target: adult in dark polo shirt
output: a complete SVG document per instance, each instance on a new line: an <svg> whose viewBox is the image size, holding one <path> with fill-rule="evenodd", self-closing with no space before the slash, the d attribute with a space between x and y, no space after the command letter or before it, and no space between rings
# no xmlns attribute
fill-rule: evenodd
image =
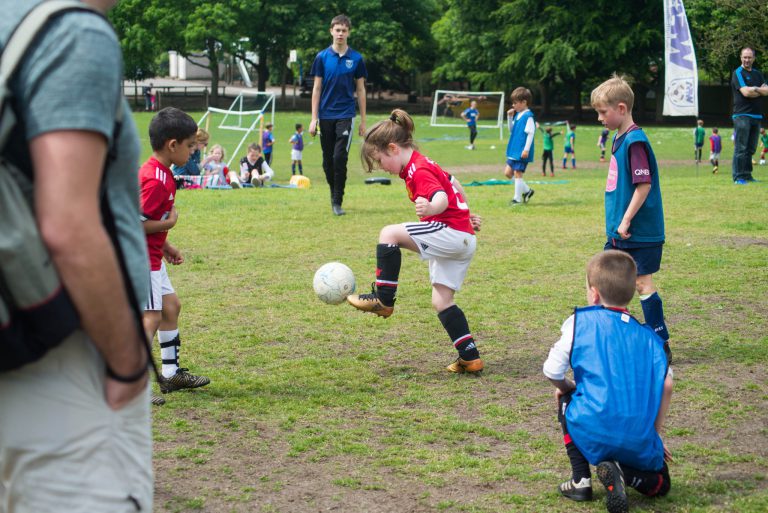
<svg viewBox="0 0 768 513"><path fill-rule="evenodd" d="M735 135L732 175L735 184L743 185L755 180L752 176L752 156L756 150L758 140L760 124L762 118L761 97L768 95L768 86L762 73L757 69L753 68L755 53L751 47L745 47L740 52L741 66L734 71L731 82L731 86L733 94L733 120Z"/></svg>
<svg viewBox="0 0 768 513"><path fill-rule="evenodd" d="M346 44L352 22L346 15L337 15L331 22L330 32L333 38L333 44L317 54L309 75L315 76L312 97L312 118L309 129L310 135L314 137L320 128L323 159L323 168L330 188L332 210L335 215L345 215L342 205L347 174L347 163L353 128L353 120L355 116L355 91L360 108L361 121L358 131L361 136L365 135L366 110L365 81L367 77L367 71L362 56Z"/></svg>

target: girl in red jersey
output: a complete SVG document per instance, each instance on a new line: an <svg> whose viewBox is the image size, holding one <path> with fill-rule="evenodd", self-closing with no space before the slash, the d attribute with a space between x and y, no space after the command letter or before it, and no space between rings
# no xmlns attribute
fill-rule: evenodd
<svg viewBox="0 0 768 513"><path fill-rule="evenodd" d="M368 171L378 168L404 179L409 198L415 205L415 211L421 221L386 226L381 230L377 247L377 264L375 284L371 294L350 295L347 299L355 308L387 318L393 313L401 261L401 247L420 254L421 258L429 261L429 269L432 286L432 304L459 354L455 362L447 367L449 371L458 373L482 371L483 365L463 311L454 303L454 294L461 286L476 248L475 231L479 231L482 219L470 213L461 184L431 160L418 152L413 140L414 123L404 110L395 109L389 118L374 125L365 136L361 152L363 162Z"/></svg>

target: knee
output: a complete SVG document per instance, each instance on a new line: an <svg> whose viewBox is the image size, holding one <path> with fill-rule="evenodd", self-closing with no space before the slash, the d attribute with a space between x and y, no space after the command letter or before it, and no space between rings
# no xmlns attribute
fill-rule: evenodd
<svg viewBox="0 0 768 513"><path fill-rule="evenodd" d="M651 275L644 275L642 276L638 276L636 280L636 289L639 295L652 294L655 290L652 279Z"/></svg>
<svg viewBox="0 0 768 513"><path fill-rule="evenodd" d="M181 309L181 303L177 295L173 294L164 298L162 316L164 321L173 321L178 319Z"/></svg>
<svg viewBox="0 0 768 513"><path fill-rule="evenodd" d="M379 236L379 244L399 244L399 240L397 234L397 228L399 228L399 225L387 225L381 229Z"/></svg>

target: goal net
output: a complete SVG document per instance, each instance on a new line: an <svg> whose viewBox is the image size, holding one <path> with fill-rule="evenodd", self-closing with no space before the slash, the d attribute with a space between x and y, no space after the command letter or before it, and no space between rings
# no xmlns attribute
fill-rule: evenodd
<svg viewBox="0 0 768 513"><path fill-rule="evenodd" d="M240 159L245 152L244 147L249 143L249 138L260 145L265 124L274 124L275 102L275 94L262 92L243 91L237 96L228 109L209 107L197 124L210 134L210 144L219 144L224 148L226 165L231 169L231 163Z"/></svg>
<svg viewBox="0 0 768 513"><path fill-rule="evenodd" d="M431 126L444 127L466 127L466 122L462 117L462 113L470 107L472 101L476 101L476 108L479 113L477 120L477 129L499 129L499 138L503 140L503 131L505 116L503 92L480 92L437 90L434 96L431 117Z"/></svg>

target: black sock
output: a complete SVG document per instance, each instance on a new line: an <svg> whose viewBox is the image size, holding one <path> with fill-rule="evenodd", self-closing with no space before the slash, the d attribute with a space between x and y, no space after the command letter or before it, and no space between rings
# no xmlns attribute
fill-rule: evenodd
<svg viewBox="0 0 768 513"><path fill-rule="evenodd" d="M466 361L478 359L480 355L469 329L468 323L462 310L456 304L438 313L438 316L459 354L459 357Z"/></svg>
<svg viewBox="0 0 768 513"><path fill-rule="evenodd" d="M376 249L377 257L376 282L376 289L378 297L385 306L393 306L395 301L395 297L397 290L399 273L401 265L401 252L398 245L378 244Z"/></svg>
<svg viewBox="0 0 768 513"><path fill-rule="evenodd" d="M299 162L298 166L300 176L301 175L303 175L303 167L301 162Z"/></svg>
<svg viewBox="0 0 768 513"><path fill-rule="evenodd" d="M292 162L292 175L295 175L296 167L295 161L293 164Z"/></svg>
<svg viewBox="0 0 768 513"><path fill-rule="evenodd" d="M572 478L575 483L578 483L583 478L591 478L590 464L575 445L567 433L564 437L566 451L572 468Z"/></svg>
<svg viewBox="0 0 768 513"><path fill-rule="evenodd" d="M656 472L639 470L623 465L621 467L624 474L626 484L644 495L652 497L655 496L663 496L667 494L671 487L671 480L669 475L668 468L665 461L662 471Z"/></svg>

